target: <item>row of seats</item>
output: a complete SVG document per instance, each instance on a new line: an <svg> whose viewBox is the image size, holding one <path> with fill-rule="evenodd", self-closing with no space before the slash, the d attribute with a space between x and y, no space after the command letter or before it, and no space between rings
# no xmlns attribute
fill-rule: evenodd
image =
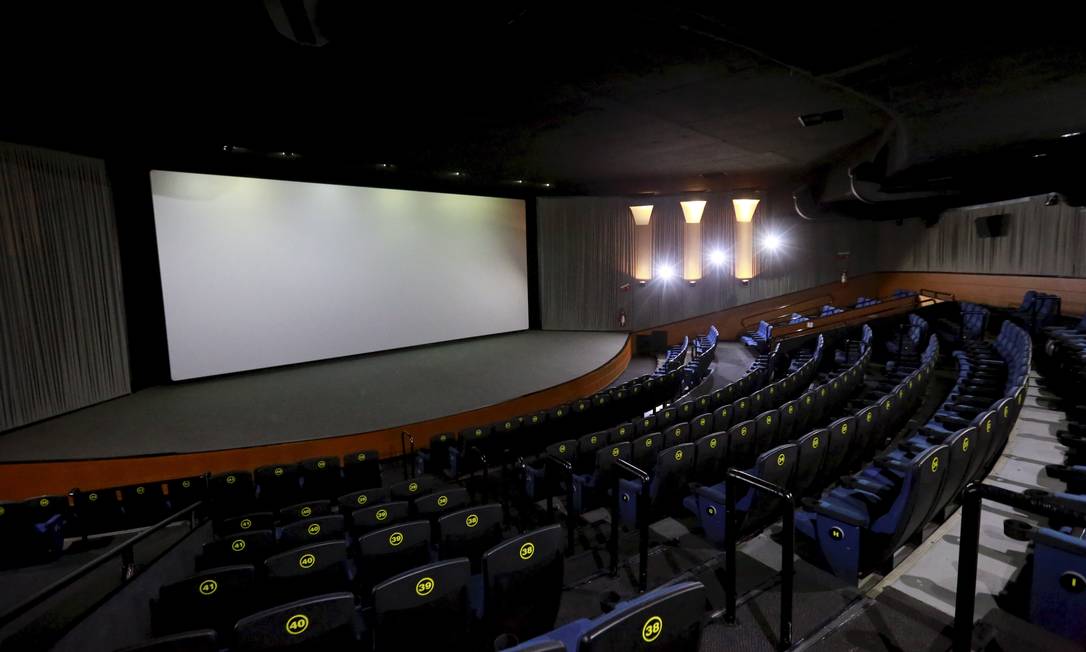
<svg viewBox="0 0 1086 652"><path fill-rule="evenodd" d="M775 409L793 394L795 388L813 376L817 361L775 383L768 383L780 354L778 350L762 361L756 361L744 377L705 396L685 401L627 424L621 424L611 429L552 444L533 460L524 464L525 494L533 500L554 492L564 483L572 482L573 500L572 511L579 513L604 503L615 460L621 459L646 469L653 469L663 450L682 444L689 448L706 447L700 466L694 463L695 456L689 453L685 463L680 449L677 461L673 450L667 463L694 464L702 474L719 467L725 448L716 448L719 441L704 437L710 433L728 429L734 423L745 421L766 408ZM569 465L570 473L567 478L547 460L557 460ZM752 390L748 396L736 395ZM789 414L791 419L796 412L795 408ZM713 410L698 414L696 410ZM710 463L710 456L718 460Z"/></svg>
<svg viewBox="0 0 1086 652"><path fill-rule="evenodd" d="M892 557L894 551L955 498L967 483L980 477L997 458L1016 419L1023 400L1031 355L1031 343L1028 333L1007 321L994 344L978 342L955 355L963 371L945 403L932 420L886 455L879 458L817 501L809 501L797 515L797 530L818 562L846 581L854 582Z"/></svg>
<svg viewBox="0 0 1086 652"><path fill-rule="evenodd" d="M1014 320L1029 332L1035 334L1041 334L1046 327L1052 326L1059 317L1061 312L1062 302L1059 296L1029 289L1024 295L1020 306L1010 313L1010 318Z"/></svg>
<svg viewBox="0 0 1086 652"><path fill-rule="evenodd" d="M284 647L315 650L344 649L402 650L409 649L489 649L498 636L521 641L548 631L554 624L561 598L564 563L561 526L553 525L504 540L480 553L477 564L467 557L455 556L435 562L425 559L425 554L413 556L422 562L405 569L387 559L361 559L358 564L378 564L384 577L365 592L360 603L349 581L351 560L343 557L343 544L327 543L294 550L266 562L276 566L263 577L252 564L214 568L163 587L151 606L156 630L170 635L126 650L259 650ZM264 608L268 602L283 597L282 586L285 581L297 588L303 585L312 595ZM418 546L407 526L380 532L381 537L399 542L394 546Z"/></svg>

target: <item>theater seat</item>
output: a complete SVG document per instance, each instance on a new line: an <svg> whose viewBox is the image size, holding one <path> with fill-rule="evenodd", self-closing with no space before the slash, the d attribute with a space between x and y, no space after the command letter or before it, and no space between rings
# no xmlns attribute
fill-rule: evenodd
<svg viewBox="0 0 1086 652"><path fill-rule="evenodd" d="M385 528L363 535L358 542L360 551L358 573L360 591L364 594L368 594L374 586L384 580L415 567L430 562L430 524L426 521L412 521Z"/></svg>
<svg viewBox="0 0 1086 652"><path fill-rule="evenodd" d="M325 541L345 540L346 529L344 516L337 514L310 518L293 522L278 529L277 534L277 542L280 549L288 549L303 545Z"/></svg>
<svg viewBox="0 0 1086 652"><path fill-rule="evenodd" d="M254 612L259 608L261 598L257 589L255 569L253 565L238 565L212 568L160 587L157 598L152 599L150 605L153 632L158 635L172 634L198 629L212 629L227 634L239 618Z"/></svg>
<svg viewBox="0 0 1086 652"><path fill-rule="evenodd" d="M354 598L350 593L335 593L327 595L304 599L265 610L242 619L236 624L232 651L243 652L288 648L292 650L321 651L356 648L359 644L360 619L355 609Z"/></svg>
<svg viewBox="0 0 1086 652"><path fill-rule="evenodd" d="M274 532L270 529L241 532L230 534L223 538L204 544L202 552L197 561L197 569L204 569L242 564L259 565L274 549L275 541Z"/></svg>
<svg viewBox="0 0 1086 652"><path fill-rule="evenodd" d="M484 553L481 564L482 576L482 597L481 604L474 598L490 640L501 634L511 634L518 640L525 640L549 630L553 626L559 610L564 580L564 557L562 549L562 528L558 525L551 525L505 540Z"/></svg>
<svg viewBox="0 0 1086 652"><path fill-rule="evenodd" d="M357 534L362 534L370 531L406 521L409 516L409 504L405 501L391 501L393 502L380 503L356 510L351 513L352 530Z"/></svg>
<svg viewBox="0 0 1086 652"><path fill-rule="evenodd" d="M540 639L561 641L570 652L607 652L633 650L667 650L671 652L697 652L700 643L703 614L705 610L705 587L699 582L684 582L661 587L619 604L609 613L594 619L579 619L540 637Z"/></svg>
<svg viewBox="0 0 1086 652"><path fill-rule="evenodd" d="M342 470L344 490L358 490L382 486L380 458L377 450L362 450L344 455L344 461ZM438 440L435 461L443 459L445 463L437 472L443 471L448 462L448 445L439 439L443 436L448 437L448 433L434 437ZM435 441L431 438L431 450L434 450Z"/></svg>
<svg viewBox="0 0 1086 652"><path fill-rule="evenodd" d="M437 528L439 535L439 551L441 560L462 557L468 558L471 562L473 572L478 572L481 557L484 552L501 540L503 523L502 506L498 504L488 504L464 509L445 515L438 519Z"/></svg>
<svg viewBox="0 0 1086 652"><path fill-rule="evenodd" d="M1030 621L1086 647L1086 591L1082 590L1086 575L1086 542L1081 537L1048 528L1040 528L1034 534L1034 566L1030 598Z"/></svg>
<svg viewBox="0 0 1086 652"><path fill-rule="evenodd" d="M301 546L269 557L263 562L267 585L268 597L272 602L279 603L322 594L351 590L354 577L353 563L348 560L346 543L341 540Z"/></svg>
<svg viewBox="0 0 1086 652"><path fill-rule="evenodd" d="M470 612L468 597L468 583L471 566L466 558L443 561L415 568L379 584L373 590L374 620L374 650L378 652L402 652L409 650L463 649L467 641Z"/></svg>
<svg viewBox="0 0 1086 652"><path fill-rule="evenodd" d="M337 501L341 513L350 513L358 509L378 504L387 501L387 492L383 489L378 487L352 492L339 497Z"/></svg>

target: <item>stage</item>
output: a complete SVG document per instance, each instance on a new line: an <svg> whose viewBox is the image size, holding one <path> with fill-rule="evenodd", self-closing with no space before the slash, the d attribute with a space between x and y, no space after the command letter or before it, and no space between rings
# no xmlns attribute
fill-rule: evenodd
<svg viewBox="0 0 1086 652"><path fill-rule="evenodd" d="M399 451L399 427L445 419L451 429L528 413L535 404L570 400L607 386L625 370L630 358L626 333L528 331L185 382L152 388L8 432L0 435L0 464L191 454L304 442L354 435L344 446L379 449L384 456ZM364 435L386 431L380 441L366 442ZM327 455L328 446L312 447L311 455ZM417 436L423 446L428 428L419 427Z"/></svg>

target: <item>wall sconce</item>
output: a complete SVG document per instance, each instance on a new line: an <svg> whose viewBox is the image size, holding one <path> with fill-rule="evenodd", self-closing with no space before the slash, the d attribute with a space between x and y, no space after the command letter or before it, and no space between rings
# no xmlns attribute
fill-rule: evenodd
<svg viewBox="0 0 1086 652"><path fill-rule="evenodd" d="M735 277L746 284L755 276L754 253L753 219L760 200L756 198L734 198L732 202L736 217L736 227L733 248L734 270Z"/></svg>
<svg viewBox="0 0 1086 652"><path fill-rule="evenodd" d="M634 278L644 285L647 281L652 279L652 259L653 237L650 222L653 205L629 206L635 224L634 231L635 238L634 255Z"/></svg>
<svg viewBox="0 0 1086 652"><path fill-rule="evenodd" d="M687 281L692 285L702 277L702 259L703 255L701 241L701 220L706 203L705 200L680 201L685 223L683 227L684 238L683 257L683 279Z"/></svg>

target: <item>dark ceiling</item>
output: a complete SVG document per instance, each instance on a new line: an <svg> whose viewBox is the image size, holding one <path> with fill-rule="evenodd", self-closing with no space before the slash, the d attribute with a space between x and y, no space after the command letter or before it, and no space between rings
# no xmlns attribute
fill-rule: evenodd
<svg viewBox="0 0 1086 652"><path fill-rule="evenodd" d="M1068 25L1039 30L926 15L860 18L786 9L757 16L734 13L724 2L707 9L623 5L507 3L499 8L322 0L315 4L313 35L328 42L320 47L305 46L280 34L270 15L286 2L147 3L112 9L0 9L0 50L6 63L0 137L89 153L152 161L220 162L224 157L313 170L355 171L365 181L381 162L395 165L382 173L417 180L434 179L475 189L511 186L561 193L624 194L793 185L836 164L862 162L888 141L895 146L883 159L885 174L1086 128L1086 54ZM839 109L841 120L804 128L796 116ZM268 162L266 152L295 152L298 158ZM223 145L241 146L250 152L224 153Z"/></svg>

